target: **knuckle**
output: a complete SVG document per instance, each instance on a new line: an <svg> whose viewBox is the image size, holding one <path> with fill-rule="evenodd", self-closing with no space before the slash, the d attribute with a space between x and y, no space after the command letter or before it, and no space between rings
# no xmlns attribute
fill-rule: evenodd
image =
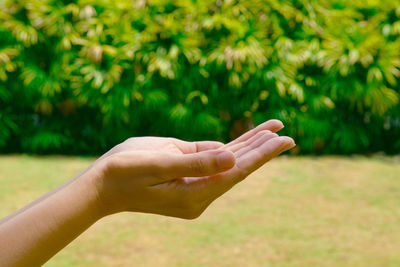
<svg viewBox="0 0 400 267"><path fill-rule="evenodd" d="M247 140L246 143L247 145L251 145L254 141L255 140L256 140L262 137L266 136L270 134L274 134L269 130L261 130L261 131L257 133L254 137Z"/></svg>
<svg viewBox="0 0 400 267"><path fill-rule="evenodd" d="M267 136L272 138L273 137L278 137L278 134L270 132L270 133L267 134Z"/></svg>
<svg viewBox="0 0 400 267"><path fill-rule="evenodd" d="M263 130L259 132L261 133L259 134L270 134L273 132L269 130Z"/></svg>
<svg viewBox="0 0 400 267"><path fill-rule="evenodd" d="M190 168L192 169L194 173L198 173L200 174L207 173L208 167L207 161L203 158L200 157L195 160L191 162Z"/></svg>

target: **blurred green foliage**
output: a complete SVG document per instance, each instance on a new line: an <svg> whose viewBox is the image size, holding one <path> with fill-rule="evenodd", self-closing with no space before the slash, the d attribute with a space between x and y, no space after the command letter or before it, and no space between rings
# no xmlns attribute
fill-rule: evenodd
<svg viewBox="0 0 400 267"><path fill-rule="evenodd" d="M400 0L326 0L322 1L304 0L283 1L273 0L240 1L236 0L77 0L0 0L0 152L70 153L99 153L130 136L147 135L173 136L190 140L201 139L215 139L227 141L256 124L271 118L281 119L287 125L283 133L294 137L298 145L296 153L361 153L379 151L400 153L400 109L399 105L400 49Z"/></svg>

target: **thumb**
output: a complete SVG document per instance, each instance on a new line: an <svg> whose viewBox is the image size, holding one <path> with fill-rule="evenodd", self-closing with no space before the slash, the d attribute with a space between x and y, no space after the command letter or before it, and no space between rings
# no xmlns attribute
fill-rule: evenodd
<svg viewBox="0 0 400 267"><path fill-rule="evenodd" d="M233 153L229 151L221 150L209 150L207 151L189 154L170 154L166 161L167 163L162 170L161 176L167 179L174 179L180 177L198 177L207 176L219 173L231 169L235 164L235 157Z"/></svg>

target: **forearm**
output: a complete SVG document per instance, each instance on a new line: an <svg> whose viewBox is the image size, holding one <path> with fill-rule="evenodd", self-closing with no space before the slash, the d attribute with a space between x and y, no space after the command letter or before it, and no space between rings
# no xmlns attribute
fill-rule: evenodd
<svg viewBox="0 0 400 267"><path fill-rule="evenodd" d="M42 264L54 255L78 236L95 222L102 217L102 215L97 205L97 197L92 185L92 178L90 173L86 173L70 182L57 189L50 195L16 215L9 218L0 224L0 266L37 266Z"/></svg>

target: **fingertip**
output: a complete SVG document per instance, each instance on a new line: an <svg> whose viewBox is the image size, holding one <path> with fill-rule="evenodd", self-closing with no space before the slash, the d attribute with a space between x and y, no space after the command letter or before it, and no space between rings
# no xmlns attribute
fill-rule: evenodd
<svg viewBox="0 0 400 267"><path fill-rule="evenodd" d="M284 125L282 121L276 119L272 119L272 120L267 121L271 123L272 123L280 127L284 127Z"/></svg>
<svg viewBox="0 0 400 267"><path fill-rule="evenodd" d="M280 130L284 128L284 125L280 120L274 119L270 120L269 120L263 124L261 125L266 126L267 126L268 129L274 132L280 131Z"/></svg>
<svg viewBox="0 0 400 267"><path fill-rule="evenodd" d="M288 150L296 146L295 142L291 137L285 136L280 138L282 138L282 146L281 146L283 150Z"/></svg>
<svg viewBox="0 0 400 267"><path fill-rule="evenodd" d="M232 168L235 164L236 160L235 155L230 151L220 151L217 155L217 159L219 168L223 170L228 170Z"/></svg>
<svg viewBox="0 0 400 267"><path fill-rule="evenodd" d="M253 142L258 139L260 138L268 135L269 136L277 137L278 135L272 131L268 130L261 130L261 131L254 135L254 136L247 140L247 143L249 143Z"/></svg>

